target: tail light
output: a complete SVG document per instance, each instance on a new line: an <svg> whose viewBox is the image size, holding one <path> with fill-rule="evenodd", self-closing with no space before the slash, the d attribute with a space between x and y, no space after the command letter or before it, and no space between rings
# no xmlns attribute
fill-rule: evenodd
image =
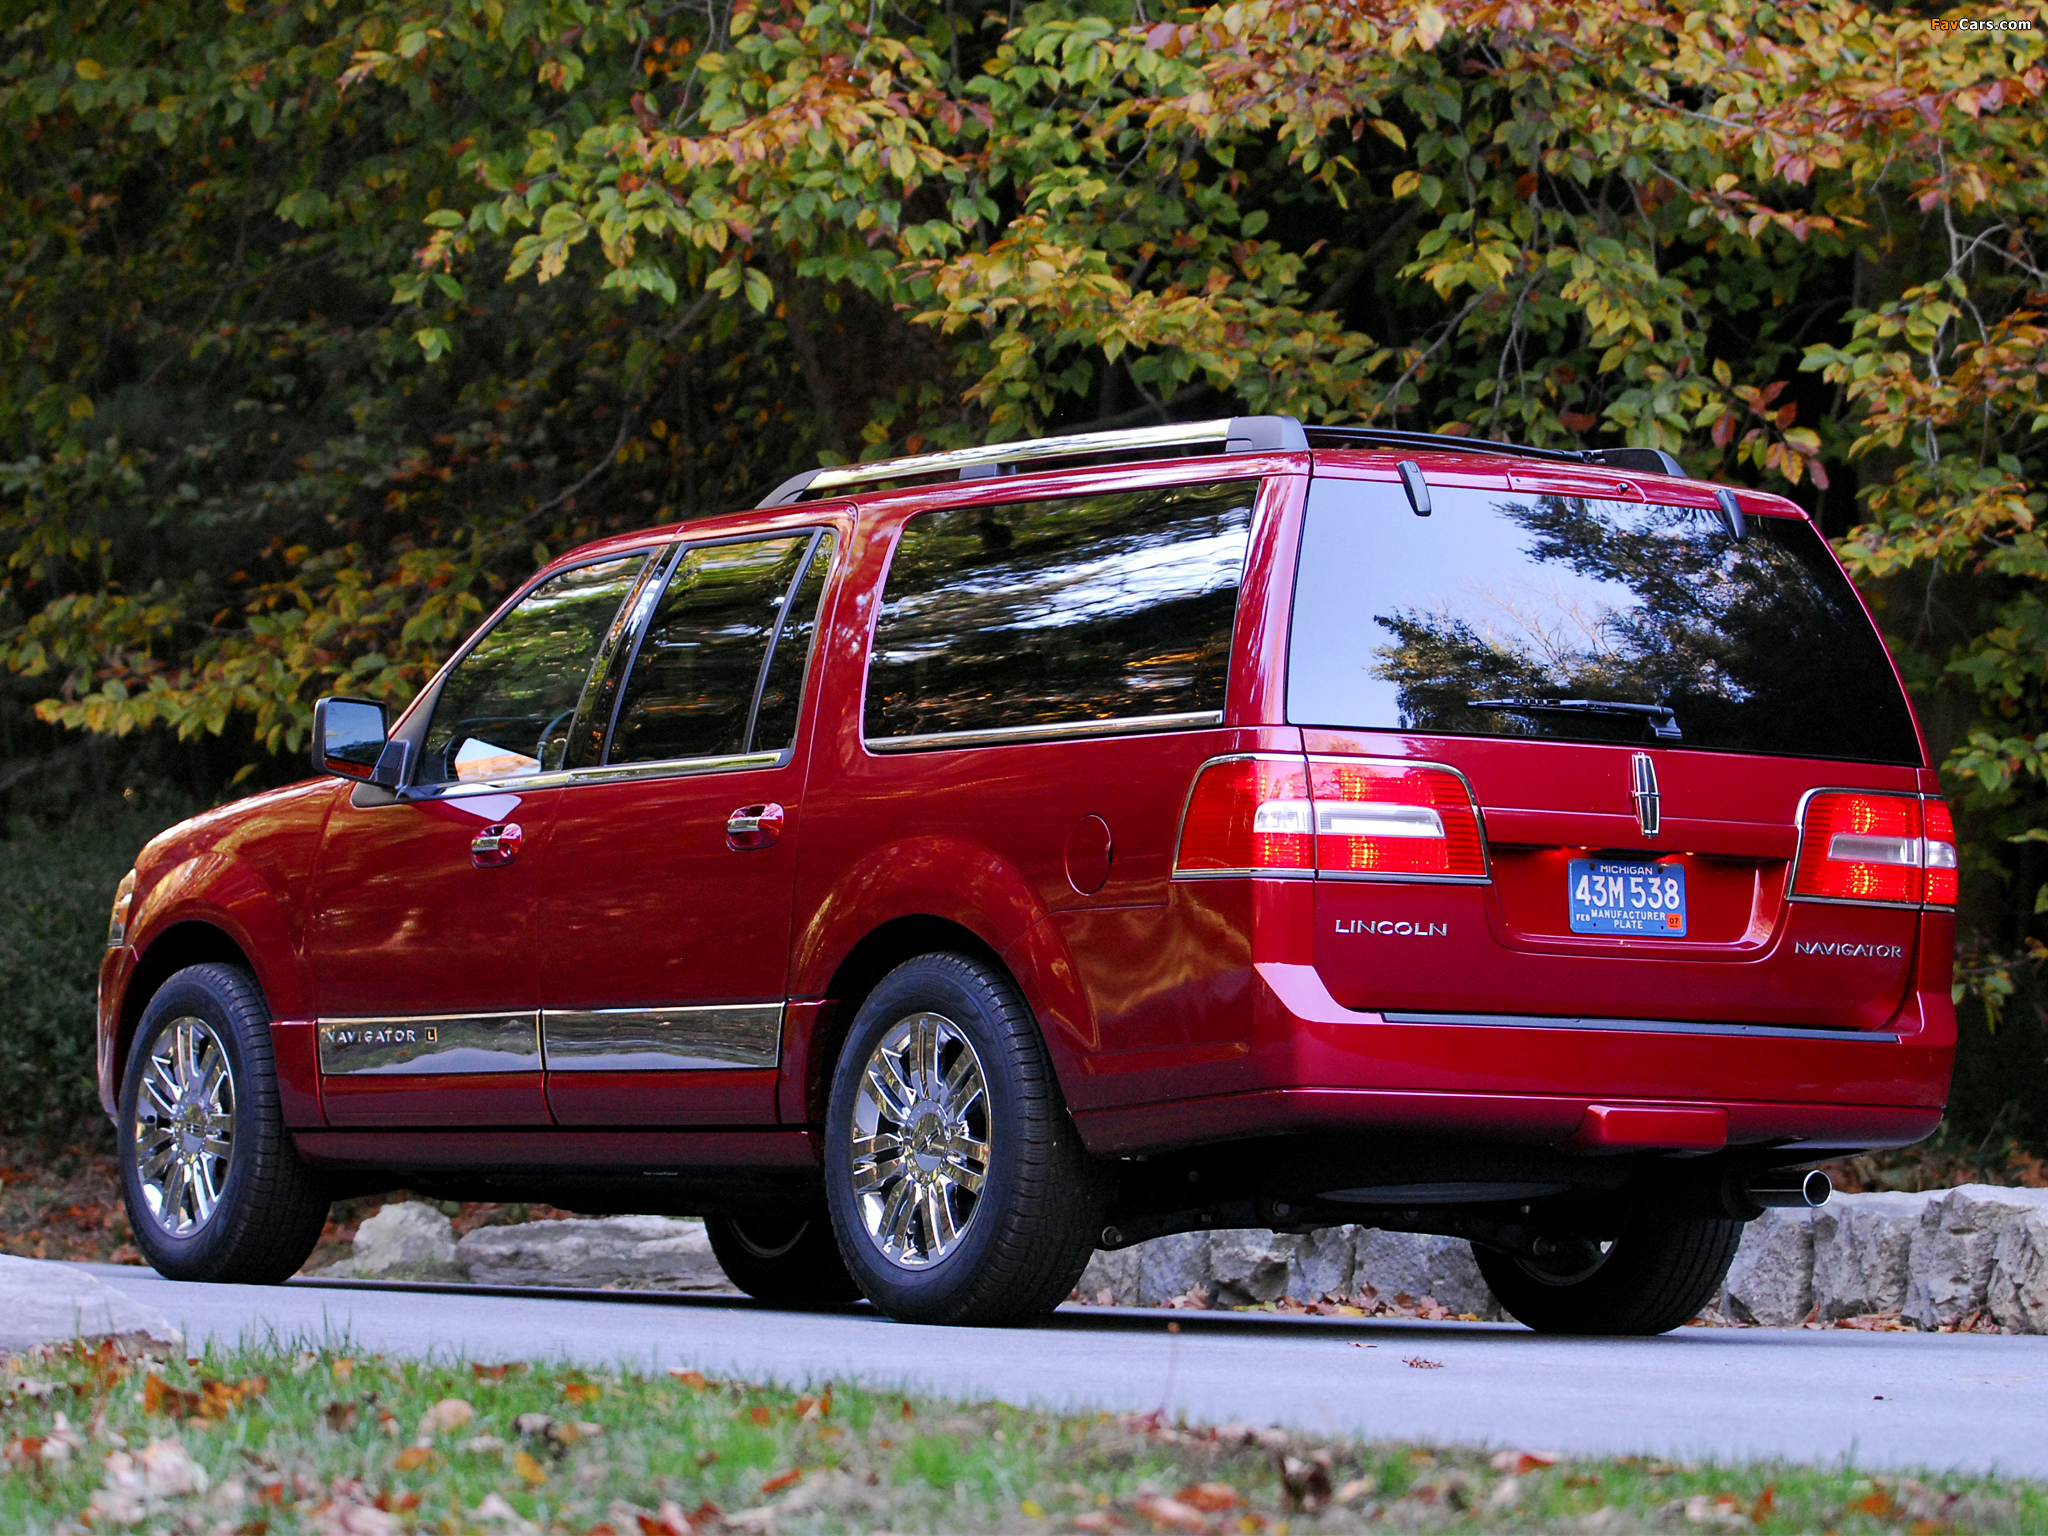
<svg viewBox="0 0 2048 1536"><path fill-rule="evenodd" d="M1309 767L1315 820L1316 867L1320 875L1399 876L1483 880L1487 874L1478 818L1467 786L1457 774L1442 768L1352 759L1313 759Z"/></svg>
<svg viewBox="0 0 2048 1536"><path fill-rule="evenodd" d="M1951 814L1945 804L1936 798L1922 801L1925 822L1923 840L1927 886L1925 899L1929 905L1953 907L1957 902L1959 885L1957 847Z"/></svg>
<svg viewBox="0 0 2048 1536"><path fill-rule="evenodd" d="M1258 873L1307 875L1313 872L1312 820L1305 760L1297 757L1237 757L1214 760L1200 770L1185 808L1174 873L1178 876Z"/></svg>
<svg viewBox="0 0 2048 1536"><path fill-rule="evenodd" d="M1957 891L1956 852L1952 822L1944 803L1917 797L1831 790L1811 796L1803 816L1801 852L1791 894L1795 897L1865 903L1954 905Z"/></svg>
<svg viewBox="0 0 2048 1536"><path fill-rule="evenodd" d="M1444 768L1357 759L1245 756L1213 760L1200 770L1186 806L1174 871L1177 876L1265 874L1484 881L1487 877L1482 834L1469 790L1460 776Z"/></svg>

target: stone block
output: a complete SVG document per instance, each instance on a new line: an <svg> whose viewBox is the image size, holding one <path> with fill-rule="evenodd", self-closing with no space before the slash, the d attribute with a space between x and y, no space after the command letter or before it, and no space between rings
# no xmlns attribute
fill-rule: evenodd
<svg viewBox="0 0 2048 1536"><path fill-rule="evenodd" d="M1211 1305L1222 1307L1254 1305L1276 1301L1289 1292L1290 1272L1303 1238L1259 1229L1221 1231L1211 1234L1208 1249Z"/></svg>
<svg viewBox="0 0 2048 1536"><path fill-rule="evenodd" d="M1748 1224L1727 1278L1720 1309L1728 1318L1768 1326L1797 1326L1814 1308L1815 1240L1813 1212L1803 1209L1769 1209L1758 1219Z"/></svg>
<svg viewBox="0 0 2048 1536"><path fill-rule="evenodd" d="M1389 1302L1402 1293L1417 1299L1427 1296L1454 1313L1473 1313L1491 1321L1505 1316L1480 1274L1467 1241L1441 1236L1356 1228L1352 1291L1357 1292L1369 1287Z"/></svg>
<svg viewBox="0 0 2048 1536"><path fill-rule="evenodd" d="M2019 1333L2048 1334L2048 1210L2028 1209L2006 1224L1999 1237L1985 1300L1994 1322Z"/></svg>
<svg viewBox="0 0 2048 1536"><path fill-rule="evenodd" d="M2031 1213L2048 1212L2048 1190L2011 1189L1981 1185L1964 1185L1942 1193L1926 1205L1912 1243L1908 1291L1904 1309L1905 1317L1924 1328L1935 1328L1986 1308L1999 1248L2008 1228Z"/></svg>
<svg viewBox="0 0 2048 1536"><path fill-rule="evenodd" d="M1812 1215L1813 1254L1812 1293L1822 1321L1904 1310L1909 1285L1911 1248L1925 1208L1940 1192L1837 1195Z"/></svg>
<svg viewBox="0 0 2048 1536"><path fill-rule="evenodd" d="M134 1299L83 1270L65 1263L0 1256L0 1355L43 1344L109 1338L141 1350L161 1352L180 1345L180 1335L163 1313Z"/></svg>
<svg viewBox="0 0 2048 1536"><path fill-rule="evenodd" d="M1215 1234L1210 1232L1190 1232L1151 1240L1138 1246L1142 1253L1137 1305L1158 1306L1193 1293L1198 1289L1213 1300L1213 1285L1209 1268L1209 1246Z"/></svg>
<svg viewBox="0 0 2048 1536"><path fill-rule="evenodd" d="M1139 1305L1144 1245L1140 1244L1117 1250L1099 1250L1093 1255L1076 1288L1079 1298L1086 1303L1128 1306Z"/></svg>
<svg viewBox="0 0 2048 1536"><path fill-rule="evenodd" d="M702 1221L652 1216L618 1216L599 1219L565 1219L474 1229L457 1244L457 1258L477 1284L732 1293L733 1289L713 1255Z"/></svg>
<svg viewBox="0 0 2048 1536"><path fill-rule="evenodd" d="M460 1261L451 1221L438 1209L422 1202L408 1201L387 1205L359 1225L350 1257L319 1271L323 1277L458 1281L468 1278Z"/></svg>

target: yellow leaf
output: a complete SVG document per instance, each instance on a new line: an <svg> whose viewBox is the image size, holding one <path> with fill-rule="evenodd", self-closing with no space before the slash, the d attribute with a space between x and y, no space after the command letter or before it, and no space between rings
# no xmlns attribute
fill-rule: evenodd
<svg viewBox="0 0 2048 1536"><path fill-rule="evenodd" d="M1026 1498L1020 1503L1020 1512L1028 1518L1037 1519L1044 1519L1044 1510L1034 1499Z"/></svg>
<svg viewBox="0 0 2048 1536"><path fill-rule="evenodd" d="M405 1448L399 1453L395 1461L396 1470L403 1472L415 1470L426 1465L431 1459L431 1449L418 1445Z"/></svg>
<svg viewBox="0 0 2048 1536"><path fill-rule="evenodd" d="M1417 12L1414 24L1415 35L1418 42L1424 49L1433 49L1441 39L1447 27L1447 21L1443 13L1432 6L1424 6Z"/></svg>
<svg viewBox="0 0 2048 1536"><path fill-rule="evenodd" d="M547 1474L534 1457L524 1450L519 1450L514 1453L513 1468L516 1475L531 1485L537 1487L545 1483L547 1479Z"/></svg>
<svg viewBox="0 0 2048 1536"><path fill-rule="evenodd" d="M1421 182L1421 175L1414 171L1405 171L1396 176L1392 185L1392 193L1395 198L1402 198L1416 191Z"/></svg>
<svg viewBox="0 0 2048 1536"><path fill-rule="evenodd" d="M74 66L76 74L82 79L97 80L103 78L104 68L97 62L89 58L84 58L76 61Z"/></svg>

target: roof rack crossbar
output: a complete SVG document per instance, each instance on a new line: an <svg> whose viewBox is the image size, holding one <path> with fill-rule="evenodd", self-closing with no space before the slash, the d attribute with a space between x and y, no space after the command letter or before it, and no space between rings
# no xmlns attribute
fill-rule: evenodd
<svg viewBox="0 0 2048 1536"><path fill-rule="evenodd" d="M1544 448L1449 434L1363 427L1312 426L1305 429L1309 437L1367 446L1492 454L1598 466L1621 470L1686 477L1686 472L1674 457L1659 449L1628 447L1575 450Z"/></svg>
<svg viewBox="0 0 2048 1536"><path fill-rule="evenodd" d="M900 458L835 466L805 471L784 482L758 505L765 508L792 504L802 499L856 485L953 473L964 478L977 478L1003 466L1072 457L1085 457L1216 443L1226 452L1297 451L1308 448L1301 423L1288 416L1229 418L1045 438Z"/></svg>

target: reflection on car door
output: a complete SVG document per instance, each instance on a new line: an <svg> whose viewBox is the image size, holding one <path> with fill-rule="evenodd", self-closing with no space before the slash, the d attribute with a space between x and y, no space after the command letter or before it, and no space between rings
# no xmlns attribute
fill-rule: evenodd
<svg viewBox="0 0 2048 1536"><path fill-rule="evenodd" d="M804 760L798 724L807 666L835 538L829 531L801 529L689 547L676 565L619 693L602 767L564 791L547 848L538 929L549 1107L559 1124L747 1125L773 1122Z"/></svg>
<svg viewBox="0 0 2048 1536"><path fill-rule="evenodd" d="M648 574L650 555L644 550L565 571L535 588L468 649L434 698L414 784L397 796L364 785L336 807L323 838L306 947L319 1018L318 1041L326 1118L335 1125L545 1124L533 940L536 848L554 814L571 728L628 596Z"/></svg>

